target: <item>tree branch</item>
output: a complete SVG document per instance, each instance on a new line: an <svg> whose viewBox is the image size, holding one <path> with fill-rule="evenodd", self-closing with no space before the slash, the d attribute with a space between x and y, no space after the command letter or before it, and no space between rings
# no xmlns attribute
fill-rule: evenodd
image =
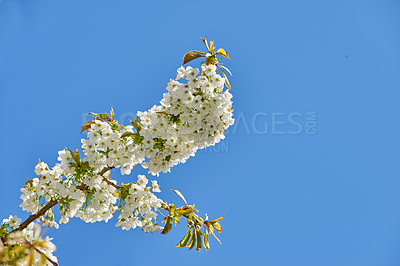
<svg viewBox="0 0 400 266"><path fill-rule="evenodd" d="M30 215L24 222L20 224L20 226L16 229L15 229L11 232L17 231L21 231L24 229L32 222L36 219L45 214L47 211L58 203L56 200L51 200L51 201L46 204L48 205L46 205L35 214Z"/></svg>

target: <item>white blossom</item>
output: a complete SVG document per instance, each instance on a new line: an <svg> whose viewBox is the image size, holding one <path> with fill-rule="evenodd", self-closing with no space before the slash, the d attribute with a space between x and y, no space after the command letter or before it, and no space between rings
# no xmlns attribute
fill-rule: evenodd
<svg viewBox="0 0 400 266"><path fill-rule="evenodd" d="M103 175L98 174L104 169L119 168L122 175L130 175L133 167L139 165L147 169L150 174L157 175L161 172L169 172L172 167L180 163L184 163L200 149L216 144L225 137L223 132L235 121L232 117L232 96L228 90L224 90L224 78L216 73L216 65L202 65L201 74L199 69L190 67L180 67L177 71L177 80L170 80L159 106L155 105L147 111L137 112L136 126L121 126L117 121L94 119L87 133L87 138L81 140L83 154L82 158L75 158L79 155L65 149L58 152L58 162L52 169L45 162L39 162L35 168L35 173L40 177L31 179L21 190L22 209L34 214L52 200L59 202L61 217L58 223L67 223L71 217L78 217L86 222L109 221L117 210L120 212L116 226L126 230L142 227L145 232L152 232L162 229L156 222L157 212L163 202L152 193L162 192L156 180L152 180L148 187L149 180L143 175L138 175L137 181L130 184L124 195L117 191L117 181L110 178L108 172ZM45 226L58 228L58 224L51 208L38 220ZM186 81L180 82L183 77Z"/></svg>

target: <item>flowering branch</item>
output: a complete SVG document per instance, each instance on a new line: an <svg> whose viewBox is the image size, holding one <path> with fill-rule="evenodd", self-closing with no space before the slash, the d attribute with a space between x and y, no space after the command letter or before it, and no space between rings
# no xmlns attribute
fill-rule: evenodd
<svg viewBox="0 0 400 266"><path fill-rule="evenodd" d="M22 209L32 213L23 223L15 216L4 219L0 229L0 263L23 260L29 265L39 260L44 263L48 262L57 266L57 259L52 254L55 248L48 236L44 239L38 235L38 225L32 222L37 220L44 226L58 228L60 223L67 223L70 218L77 217L86 222L109 221L118 210L119 214L116 226L124 230L140 227L145 232L160 232L167 235L173 225L177 225L182 217L186 218L189 230L177 246L181 247L188 246L191 250L195 245L198 252L203 247L209 249L209 233L215 237L214 230L221 232L220 222L223 217L209 221L207 215L205 219L200 217L193 205L188 205L180 191L174 190L186 204L178 208L159 199L154 193L162 192L156 180L149 180L143 175L138 175L136 181L125 184L111 178L111 169L119 168L122 175L129 175L136 164L148 169L149 174L158 176L160 172L169 172L173 166L185 162L199 150L215 144L224 138L224 131L234 123L231 100L232 96L227 88L232 88L223 70L229 71L220 61L217 55L230 59L228 53L222 48L216 49L213 41L209 43L203 39L209 53L190 51L184 57L184 64L201 57L205 57L200 69L181 66L177 71L176 79L169 81L162 100L147 111L137 113L136 119L127 126L121 125L114 118L114 111L111 107L110 113L88 113L95 117L82 125L81 133L86 132L87 138L82 140L82 151L65 148L59 152L58 163L51 168L46 163L39 161L35 168L35 173L40 177L29 180L21 190ZM57 223L52 207L58 204L61 217ZM168 213L159 224L157 220L161 209ZM218 66L223 76L216 73Z"/></svg>
<svg viewBox="0 0 400 266"><path fill-rule="evenodd" d="M52 200L49 202L41 209L35 214L30 215L18 228L13 230L12 232L18 231L22 231L24 229L32 222L38 218L46 213L47 211L58 203L56 200Z"/></svg>

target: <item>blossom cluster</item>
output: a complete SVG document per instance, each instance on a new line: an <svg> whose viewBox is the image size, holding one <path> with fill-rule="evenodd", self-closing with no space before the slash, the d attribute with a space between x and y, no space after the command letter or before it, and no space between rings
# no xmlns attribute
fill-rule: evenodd
<svg viewBox="0 0 400 266"><path fill-rule="evenodd" d="M223 91L225 79L216 73L216 65L202 65L202 73L204 74L199 76L199 69L188 66L179 68L176 79L169 82L167 87L168 93L164 93L163 98L160 105L156 105L146 112L137 112L141 122L141 126L140 134L143 138L143 144L146 150L146 157L151 159L141 164L142 166L149 169L149 173L156 175L160 172L169 172L171 167L180 163L184 163L190 156L194 156L197 150L214 145L224 138L224 130L234 123L232 116L232 104L231 100L232 96L228 90ZM187 82L179 82L179 80L185 78Z"/></svg>
<svg viewBox="0 0 400 266"><path fill-rule="evenodd" d="M120 210L121 214L117 226L127 229L144 226L157 228L159 230L163 228L159 227L154 227L152 220L157 217L156 211L161 205L162 201L149 191L157 192L161 191L157 182L153 180L151 186L147 187L148 179L143 175L138 175L138 181L127 184L120 187L116 185L117 182L101 175L91 173L93 169L88 166L83 163L74 170L75 172L62 175L56 174L63 166L63 162L68 161L71 165L69 152L60 151L59 161L62 161L50 170L46 164L41 162L37 165L36 171L41 177L32 179L32 182L29 182L21 189L23 202L21 206L24 210L29 211L35 214L41 207L44 207L44 203L40 204L41 201L48 202L54 200L59 203L61 216L60 223L67 223L71 217L76 216L86 222L107 221L112 218L116 210ZM38 220L45 226L53 226L58 228L58 224L55 219L51 208ZM82 171L85 166L89 168L84 171L87 175L77 177L76 173ZM139 213L143 220L138 220ZM72 170L70 167L63 167L66 169ZM131 188L126 192L126 187ZM134 219L138 221L133 224ZM119 207L117 204L119 199Z"/></svg>
<svg viewBox="0 0 400 266"><path fill-rule="evenodd" d="M82 149L87 157L86 160L98 172L105 165L121 168L121 174L130 174L133 167L138 164L149 169L150 174L157 175L161 172L168 172L172 166L185 162L190 156L194 156L197 150L214 145L224 138L224 131L235 122L232 116L232 94L227 90L223 92L225 79L216 73L216 65L202 65L202 76L198 68L189 67L179 67L176 79L170 81L159 105L155 105L147 111L137 113L139 119L134 130L133 126L122 126L115 121L109 122L97 121L91 125L91 129L88 133L88 139L82 140ZM185 78L187 82L179 82L179 80Z"/></svg>
<svg viewBox="0 0 400 266"><path fill-rule="evenodd" d="M216 73L216 65L202 65L202 76L199 69L190 67L179 67L176 79L169 82L160 104L145 112L138 112L138 119L133 126L121 126L116 120L106 121L95 119L87 132L87 139L82 139L82 149L85 157L81 159L78 152L74 153L66 149L59 151L58 163L51 169L45 162L39 162L35 168L35 172L39 177L31 180L21 189L23 202L20 206L26 211L35 213L44 206L44 202L57 201L60 205L61 223L66 223L72 217L76 216L87 222L108 221L117 209L122 210L118 224L125 229L151 225L151 219L157 216L154 211L146 211L150 208L158 208L162 201L140 185L133 184L129 196L118 201L121 193L118 189L117 182L99 173L104 169L119 168L122 174L130 174L133 167L137 164L149 169L149 173L157 176L160 171L167 172L173 166L179 163L183 163L198 150L214 144L224 138L224 130L233 124L231 95L228 90L224 91L224 78ZM43 225L59 227L50 208L40 220ZM118 208L116 204L124 199L124 209ZM137 214L141 215L144 221L139 220ZM187 82L178 82L185 77ZM138 179L144 181L144 177ZM132 215L127 213L137 213Z"/></svg>
<svg viewBox="0 0 400 266"><path fill-rule="evenodd" d="M148 180L144 175L138 175L138 182L128 184L124 186L123 201L120 207L120 213L116 226L120 226L122 229L127 230L145 226L143 231L148 232L154 232L163 228L156 223L158 222L151 222L156 219L158 210L161 206L162 200L156 197L150 190L154 192L161 192L157 181L153 180L151 187L146 187Z"/></svg>

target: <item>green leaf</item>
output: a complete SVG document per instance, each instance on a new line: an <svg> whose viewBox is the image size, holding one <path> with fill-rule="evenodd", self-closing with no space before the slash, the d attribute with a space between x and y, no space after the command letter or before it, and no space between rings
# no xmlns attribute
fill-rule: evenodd
<svg viewBox="0 0 400 266"><path fill-rule="evenodd" d="M187 244L190 238L191 234L191 230L190 228L182 239L177 245L176 247L185 247Z"/></svg>
<svg viewBox="0 0 400 266"><path fill-rule="evenodd" d="M187 245L187 247L191 247L188 249L190 250L195 246L196 240L196 236L195 231L193 228L193 232L189 241Z"/></svg>
<svg viewBox="0 0 400 266"><path fill-rule="evenodd" d="M92 127L90 126L95 123L93 120L89 120L91 121L88 121L82 125L81 130L80 134L81 133L82 133Z"/></svg>
<svg viewBox="0 0 400 266"><path fill-rule="evenodd" d="M171 189L171 190L177 194L185 203L185 205L187 205L187 201L186 200L181 192L177 190Z"/></svg>
<svg viewBox="0 0 400 266"><path fill-rule="evenodd" d="M79 152L77 148L75 151L75 153L70 150L71 149L66 148L70 153L74 161L78 164L82 161L80 161Z"/></svg>
<svg viewBox="0 0 400 266"><path fill-rule="evenodd" d="M232 74L228 68L220 64L219 63L219 67L220 67L224 69L229 72L229 73L232 77Z"/></svg>
<svg viewBox="0 0 400 266"><path fill-rule="evenodd" d="M206 46L208 51L210 51L210 49L208 45L207 40L205 38L201 38L204 43Z"/></svg>
<svg viewBox="0 0 400 266"><path fill-rule="evenodd" d="M114 195L117 199L120 199L120 196L117 190L115 190L110 194Z"/></svg>
<svg viewBox="0 0 400 266"><path fill-rule="evenodd" d="M201 233L199 229L197 228L195 229L197 241L196 248L197 251L200 251L202 247L202 242Z"/></svg>
<svg viewBox="0 0 400 266"><path fill-rule="evenodd" d="M132 136L137 135L135 133L131 132L127 131L129 132L124 132L121 136L120 138L129 137L127 136Z"/></svg>
<svg viewBox="0 0 400 266"><path fill-rule="evenodd" d="M192 219L193 219L194 211L193 211L189 213L188 218L187 227L189 227L189 225Z"/></svg>
<svg viewBox="0 0 400 266"><path fill-rule="evenodd" d="M221 67L220 68L222 73L225 80L225 84L230 90L231 88L231 86L227 77L225 73Z"/></svg>
<svg viewBox="0 0 400 266"><path fill-rule="evenodd" d="M215 223L212 223L212 226L219 232L217 233L221 233L222 229L221 225L217 222L213 222Z"/></svg>
<svg viewBox="0 0 400 266"><path fill-rule="evenodd" d="M111 121L111 119L108 114L98 114L96 117L96 119L102 120L102 121L106 120L107 121Z"/></svg>
<svg viewBox="0 0 400 266"><path fill-rule="evenodd" d="M220 217L216 219L209 221L211 223L217 222L221 221L224 217L223 215L222 217Z"/></svg>
<svg viewBox="0 0 400 266"><path fill-rule="evenodd" d="M162 232L160 233L162 234L166 234L171 230L172 226L172 218L170 215L167 220L166 224Z"/></svg>
<svg viewBox="0 0 400 266"><path fill-rule="evenodd" d="M171 216L171 217L175 215L175 205L173 204L171 204L169 210L169 216Z"/></svg>
<svg viewBox="0 0 400 266"><path fill-rule="evenodd" d="M219 48L217 51L217 54L226 58L230 59L229 56L228 52L226 52L223 48Z"/></svg>
<svg viewBox="0 0 400 266"><path fill-rule="evenodd" d="M208 230L217 240L221 245L221 242L214 233L214 230L212 226L208 221L206 224Z"/></svg>
<svg viewBox="0 0 400 266"><path fill-rule="evenodd" d="M214 54L215 47L214 42L215 41L211 41L210 43L210 47L209 52L212 54Z"/></svg>
<svg viewBox="0 0 400 266"><path fill-rule="evenodd" d="M114 111L112 107L111 106L110 114L112 122L113 121L114 115Z"/></svg>
<svg viewBox="0 0 400 266"><path fill-rule="evenodd" d="M182 65L183 65L191 61L200 57L204 57L205 55L205 53L200 51L189 51L189 52L185 54L183 60L184 58L184 61Z"/></svg>
<svg viewBox="0 0 400 266"><path fill-rule="evenodd" d="M135 117L137 118L133 121L130 120L131 123L138 133L141 129L141 125L139 121L138 122L138 117Z"/></svg>
<svg viewBox="0 0 400 266"><path fill-rule="evenodd" d="M180 208L176 210L176 214L180 216L186 215L190 216L190 214L194 211L191 209L180 209Z"/></svg>
<svg viewBox="0 0 400 266"><path fill-rule="evenodd" d="M209 250L210 249L209 240L209 236L207 232L207 228L204 232L203 239L203 243L206 250Z"/></svg>
<svg viewBox="0 0 400 266"><path fill-rule="evenodd" d="M76 156L73 156L74 159L77 163L80 162L80 158L78 149L76 148L74 155Z"/></svg>

